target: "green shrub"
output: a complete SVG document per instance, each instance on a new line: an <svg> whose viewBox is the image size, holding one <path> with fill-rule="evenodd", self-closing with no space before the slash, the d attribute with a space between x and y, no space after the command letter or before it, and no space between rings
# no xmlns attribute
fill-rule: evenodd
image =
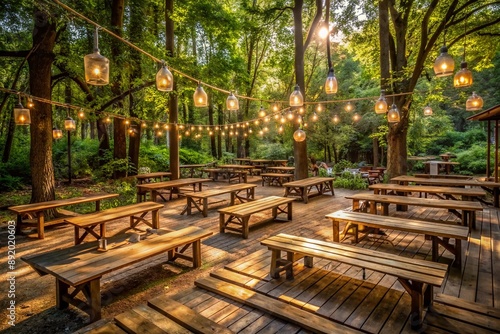
<svg viewBox="0 0 500 334"><path fill-rule="evenodd" d="M459 153L458 152L456 161L460 163L460 165L454 166L454 170L456 173L465 175L484 174L486 173L487 153L487 149L486 145L481 145L477 144L472 146L467 150ZM494 162L490 158L491 166L494 166Z"/></svg>
<svg viewBox="0 0 500 334"><path fill-rule="evenodd" d="M333 169L335 173L340 173L346 169L347 168L357 168L357 164L355 163L353 163L344 159L343 159L334 165Z"/></svg>
<svg viewBox="0 0 500 334"><path fill-rule="evenodd" d="M360 174L353 174L349 172L345 172L341 174L341 176L336 178L334 182L334 188L341 188L355 190L364 190L368 188L368 184L366 180L367 179L362 178Z"/></svg>
<svg viewBox="0 0 500 334"><path fill-rule="evenodd" d="M264 144L258 145L254 156L255 159L266 159L275 160L286 159L287 156L292 154L291 150L287 150L283 144L277 143L266 143Z"/></svg>

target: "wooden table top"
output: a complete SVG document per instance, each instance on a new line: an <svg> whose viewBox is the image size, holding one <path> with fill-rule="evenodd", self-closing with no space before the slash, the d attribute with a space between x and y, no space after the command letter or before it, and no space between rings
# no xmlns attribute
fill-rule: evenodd
<svg viewBox="0 0 500 334"><path fill-rule="evenodd" d="M254 169L254 167L252 166L246 165L228 164L224 164L226 165L221 165L217 166L218 168L227 169Z"/></svg>
<svg viewBox="0 0 500 334"><path fill-rule="evenodd" d="M295 167L289 167L279 166L275 166L273 167L269 167L266 169L270 170L287 171L294 171L295 169Z"/></svg>
<svg viewBox="0 0 500 334"><path fill-rule="evenodd" d="M486 196L486 192L480 188L471 188L449 187L442 186L424 185L410 185L388 184L378 183L378 184L369 185L369 189L376 190L387 190L407 192L414 192L437 193L455 195L478 196Z"/></svg>
<svg viewBox="0 0 500 334"><path fill-rule="evenodd" d="M150 183L138 185L136 186L138 187L149 190L155 189L159 189L171 187L177 187L189 185L199 183L203 183L212 181L211 179L195 178L183 178L181 179L164 181L162 182Z"/></svg>
<svg viewBox="0 0 500 334"><path fill-rule="evenodd" d="M300 187L304 186L308 186L318 184L324 182L328 182L336 180L332 177L310 177L304 179L292 181L287 183L284 183L283 186L289 187L300 186Z"/></svg>
<svg viewBox="0 0 500 334"><path fill-rule="evenodd" d="M189 164L185 165L180 165L179 168L198 168L207 166L207 164Z"/></svg>
<svg viewBox="0 0 500 334"><path fill-rule="evenodd" d="M448 186L473 186L500 187L500 183L495 182L491 181L480 181L476 179L467 180L461 179L434 178L424 178L405 175L401 175L390 179L394 182L413 182L417 184L435 185Z"/></svg>
<svg viewBox="0 0 500 334"><path fill-rule="evenodd" d="M136 243L128 243L127 239L131 235L121 234L109 239L107 252L97 251L98 241L88 242L67 248L53 250L45 253L25 256L21 258L41 274L51 274L72 287L100 277L105 274L162 253L178 244L182 245L185 239L195 236L202 238L214 233L193 226L177 231L170 232L160 229L160 235L153 234L146 237L141 236L141 241Z"/></svg>
<svg viewBox="0 0 500 334"><path fill-rule="evenodd" d="M96 195L86 196L71 198L62 199L50 201L34 203L15 206L9 207L9 211L10 210L19 214L21 213L36 212L56 208L71 205L96 201L118 197L120 194L98 194Z"/></svg>

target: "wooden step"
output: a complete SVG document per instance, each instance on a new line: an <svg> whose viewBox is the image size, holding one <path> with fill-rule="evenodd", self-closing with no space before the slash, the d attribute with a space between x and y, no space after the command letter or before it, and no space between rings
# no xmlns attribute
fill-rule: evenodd
<svg viewBox="0 0 500 334"><path fill-rule="evenodd" d="M231 334L233 332L227 328L218 324L176 301L162 296L148 301L148 305L155 310L181 326L188 329L194 333L205 334Z"/></svg>
<svg viewBox="0 0 500 334"><path fill-rule="evenodd" d="M236 285L216 279L212 277L207 277L195 281L195 285L199 287L216 293L255 308L265 311L265 312L289 322L296 324L308 330L318 333L359 333L361 332L338 323L333 322L309 312L278 300Z"/></svg>
<svg viewBox="0 0 500 334"><path fill-rule="evenodd" d="M434 300L439 303L452 306L463 309L469 311L485 315L498 319L500 319L500 309L485 305L477 303L471 302L455 297L443 294L437 294ZM500 324L499 326L496 328L500 328Z"/></svg>
<svg viewBox="0 0 500 334"><path fill-rule="evenodd" d="M188 329L184 328L155 310L145 305L140 305L130 310L115 316L116 323L128 333L133 334L141 334L145 333L152 334L186 334L191 333Z"/></svg>
<svg viewBox="0 0 500 334"><path fill-rule="evenodd" d="M109 334L113 333L120 334L125 334L126 332L120 328L110 319L101 319L88 325L72 333L75 334Z"/></svg>

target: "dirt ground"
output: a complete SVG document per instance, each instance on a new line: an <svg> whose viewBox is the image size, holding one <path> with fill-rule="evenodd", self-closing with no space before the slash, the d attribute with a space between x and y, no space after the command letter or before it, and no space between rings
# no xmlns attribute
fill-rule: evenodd
<svg viewBox="0 0 500 334"><path fill-rule="evenodd" d="M2 319L0 329L3 333L72 333L88 324L88 315L71 306L65 310L60 310L55 307L55 279L50 275L40 276L20 258L23 256L48 251L52 249L73 246L73 228L68 226L46 228L45 240L38 240L34 229L30 235L16 235L15 291L16 315L15 327L8 325L8 303L11 298L6 298L9 289L7 260L0 262L0 289L3 295L0 301L0 311ZM102 318L111 318L120 313L161 294L174 294L193 287L195 280L245 255L260 245L258 241L249 239L245 241L239 237L233 236L233 243L240 243L248 248L235 246L236 251L213 250L219 255L203 258L202 268L192 269L187 261L174 265L166 263L166 257L161 255L154 258L106 275L101 279L102 311ZM204 218L200 213L188 217L179 214L186 201L182 198L165 203L165 208L160 211L161 228L176 229L190 225L194 225L209 229L224 242L226 238L218 236L218 214L215 207L210 208L208 217ZM258 186L256 193L257 198L270 195L283 195L283 188L275 187L261 187L259 178L250 182L255 182ZM0 244L1 258L6 259L7 252L8 222L4 221L0 223ZM107 224L107 234L112 235L125 231L123 227L128 225L128 220L121 220ZM227 183L210 183L208 187L227 185ZM139 224L139 230L145 233L147 225ZM343 197L336 189L336 199ZM228 204L221 200L218 205ZM10 219L15 219L13 214Z"/></svg>

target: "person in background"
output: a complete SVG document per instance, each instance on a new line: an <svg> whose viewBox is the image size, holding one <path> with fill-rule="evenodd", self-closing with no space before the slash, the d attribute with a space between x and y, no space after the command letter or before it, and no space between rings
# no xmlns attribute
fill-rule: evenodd
<svg viewBox="0 0 500 334"><path fill-rule="evenodd" d="M327 164L323 162L318 162L312 155L309 157L311 164L311 169L313 176L318 176L319 172L319 168L329 169Z"/></svg>

